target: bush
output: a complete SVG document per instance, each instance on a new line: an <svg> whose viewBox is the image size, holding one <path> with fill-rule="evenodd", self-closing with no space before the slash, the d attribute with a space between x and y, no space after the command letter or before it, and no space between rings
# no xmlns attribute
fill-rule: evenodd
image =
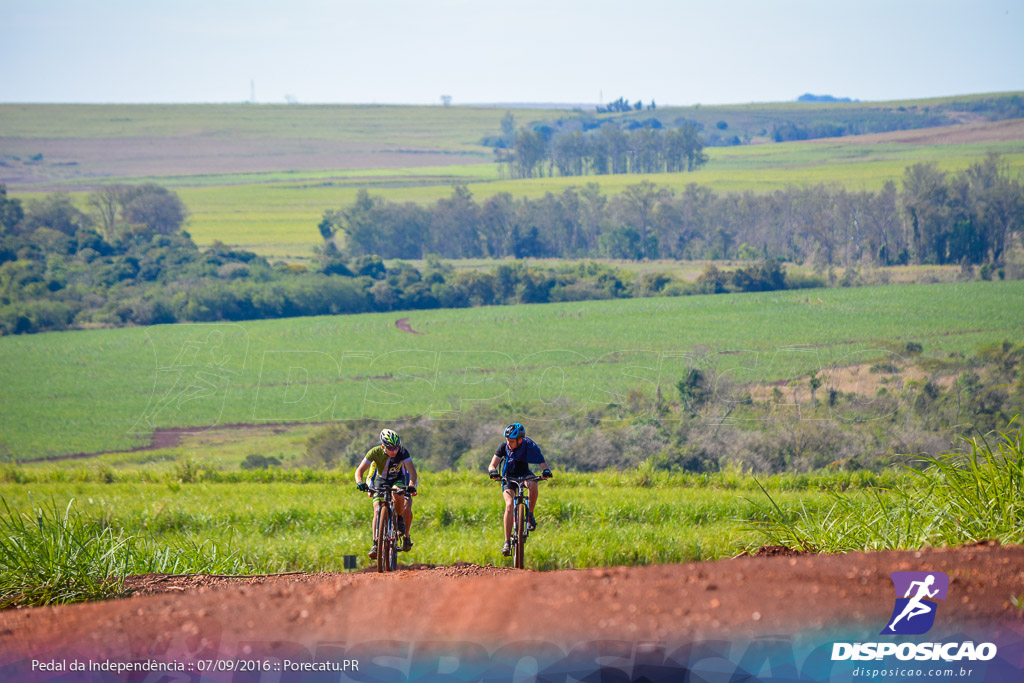
<svg viewBox="0 0 1024 683"><path fill-rule="evenodd" d="M279 458L275 456L265 456L258 454L248 454L240 465L243 470L266 469L270 467L281 467L281 462Z"/></svg>
<svg viewBox="0 0 1024 683"><path fill-rule="evenodd" d="M785 278L787 289L802 289L823 288L828 286L828 282L823 276L811 274L787 272Z"/></svg>
<svg viewBox="0 0 1024 683"><path fill-rule="evenodd" d="M43 300L31 300L0 307L0 334L6 335L30 333L49 330L62 330L68 328L79 310L63 302Z"/></svg>

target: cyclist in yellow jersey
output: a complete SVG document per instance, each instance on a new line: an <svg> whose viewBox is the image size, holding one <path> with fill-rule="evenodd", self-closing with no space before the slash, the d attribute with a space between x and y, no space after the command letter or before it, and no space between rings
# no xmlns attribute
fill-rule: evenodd
<svg viewBox="0 0 1024 683"><path fill-rule="evenodd" d="M381 445L370 449L356 468L354 477L357 489L369 493L369 486L363 478L370 473L369 481L375 488L387 483L396 483L406 485L407 495L396 495L394 499L395 509L399 516L396 525L403 538L403 545L399 550L409 552L413 545L410 535L412 520L412 496L416 496L418 477L409 451L401 445L401 439L397 433L389 429L383 429L380 435ZM381 500L375 497L374 511L371 532L375 528ZM376 545L374 544L368 554L371 559L376 559Z"/></svg>

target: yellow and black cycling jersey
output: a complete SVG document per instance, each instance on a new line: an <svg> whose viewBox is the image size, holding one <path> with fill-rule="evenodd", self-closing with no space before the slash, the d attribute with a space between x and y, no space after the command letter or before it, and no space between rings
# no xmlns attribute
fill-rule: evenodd
<svg viewBox="0 0 1024 683"><path fill-rule="evenodd" d="M405 447L400 447L398 452L393 456L388 455L382 446L376 446L368 451L363 458L370 463L367 479L371 486L376 486L376 479L378 475L382 475L384 480L408 485L410 480L408 471L405 466L411 460L411 456Z"/></svg>

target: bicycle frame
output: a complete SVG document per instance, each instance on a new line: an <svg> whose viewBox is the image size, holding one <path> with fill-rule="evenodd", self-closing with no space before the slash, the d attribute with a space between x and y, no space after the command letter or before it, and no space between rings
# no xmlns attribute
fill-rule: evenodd
<svg viewBox="0 0 1024 683"><path fill-rule="evenodd" d="M369 490L373 493L382 495L381 503L378 508L376 497L374 503L377 519L374 527L374 541L377 551L377 567L378 573L395 571L397 567L398 535L394 502L394 492L406 494L406 486L398 484L385 484L378 487L369 486Z"/></svg>
<svg viewBox="0 0 1024 683"><path fill-rule="evenodd" d="M513 494L513 528L510 540L513 556L513 567L521 569L525 568L525 544L529 534L527 523L530 514L528 482L542 481L543 479L535 475L528 475L519 477L503 477L501 481L510 488L514 486L515 490Z"/></svg>

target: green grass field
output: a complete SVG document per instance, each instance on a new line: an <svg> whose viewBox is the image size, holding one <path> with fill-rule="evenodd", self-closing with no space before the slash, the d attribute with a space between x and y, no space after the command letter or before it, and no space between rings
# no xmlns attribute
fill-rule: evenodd
<svg viewBox="0 0 1024 683"><path fill-rule="evenodd" d="M656 386L671 394L676 382L698 363L711 362L737 382L761 383L804 377L827 368L876 361L912 340L922 344L926 354L971 353L984 344L1019 339L1024 328L1024 280L642 299L428 311L65 332L0 338L0 416L3 449L18 458L125 449L146 444L153 429L175 427L194 432L215 425L409 417L452 418L475 402L510 403L510 413L522 404L547 404L551 420L622 400L635 387L653 396ZM394 322L408 316L417 336L398 330ZM712 355L703 360L693 354L702 348Z"/></svg>

